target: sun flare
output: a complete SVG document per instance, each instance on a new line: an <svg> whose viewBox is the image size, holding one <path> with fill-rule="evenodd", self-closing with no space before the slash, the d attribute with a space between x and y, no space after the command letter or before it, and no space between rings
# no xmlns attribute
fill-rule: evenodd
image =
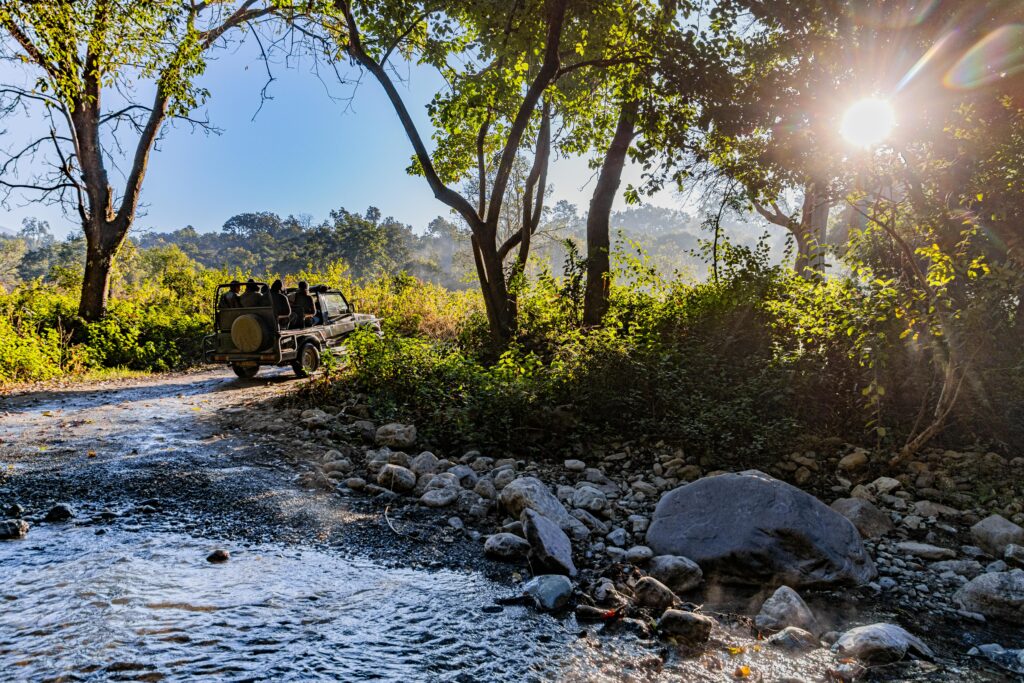
<svg viewBox="0 0 1024 683"><path fill-rule="evenodd" d="M866 98L856 102L849 107L844 114L840 126L840 134L849 143L856 146L866 148L874 146L886 140L892 132L896 123L896 116L893 107L887 100L876 98Z"/></svg>

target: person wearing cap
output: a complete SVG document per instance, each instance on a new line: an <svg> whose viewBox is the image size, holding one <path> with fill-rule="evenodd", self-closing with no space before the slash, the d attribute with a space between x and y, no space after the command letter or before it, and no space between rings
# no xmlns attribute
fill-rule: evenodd
<svg viewBox="0 0 1024 683"><path fill-rule="evenodd" d="M236 308L241 307L239 293L242 285L236 280L230 283L228 290L221 295L219 306L220 309L229 308Z"/></svg>

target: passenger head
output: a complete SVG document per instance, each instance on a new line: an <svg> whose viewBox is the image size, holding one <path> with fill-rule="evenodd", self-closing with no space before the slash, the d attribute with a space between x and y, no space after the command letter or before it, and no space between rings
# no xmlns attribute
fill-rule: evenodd
<svg viewBox="0 0 1024 683"><path fill-rule="evenodd" d="M229 289L230 291L237 294L241 288L241 284L237 280L230 282Z"/></svg>
<svg viewBox="0 0 1024 683"><path fill-rule="evenodd" d="M281 280L277 279L271 284L270 291L273 292L279 292L283 289L283 284Z"/></svg>
<svg viewBox="0 0 1024 683"><path fill-rule="evenodd" d="M308 293L308 283L305 281L300 281L298 284L298 291L302 293Z"/></svg>
<svg viewBox="0 0 1024 683"><path fill-rule="evenodd" d="M247 282L245 288L245 293L251 293L258 292L258 287L255 281L250 278Z"/></svg>

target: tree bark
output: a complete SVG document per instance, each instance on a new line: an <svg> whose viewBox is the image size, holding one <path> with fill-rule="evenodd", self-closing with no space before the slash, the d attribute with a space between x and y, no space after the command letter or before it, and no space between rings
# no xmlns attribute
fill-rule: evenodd
<svg viewBox="0 0 1024 683"><path fill-rule="evenodd" d="M633 101L621 105L616 129L606 154L590 204L587 221L587 263L586 286L584 296L583 325L599 325L608 309L611 277L610 270L610 215L619 185L628 150L634 136L638 103Z"/></svg>
<svg viewBox="0 0 1024 683"><path fill-rule="evenodd" d="M785 214L775 201L770 202L770 209L759 201L752 191L749 194L754 210L771 223L785 228L791 232L797 244L797 251L794 268L797 274L806 279L818 279L825 271L825 238L831 202L827 190L827 185L820 181L810 181L805 184L800 220L795 219Z"/></svg>

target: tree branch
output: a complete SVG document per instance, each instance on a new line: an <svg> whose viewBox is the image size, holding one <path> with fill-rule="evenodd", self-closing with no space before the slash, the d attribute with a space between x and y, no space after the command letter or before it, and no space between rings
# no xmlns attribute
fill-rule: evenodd
<svg viewBox="0 0 1024 683"><path fill-rule="evenodd" d="M544 56L540 70L528 89L510 128L498 168L491 194L492 198L485 221L489 231L496 230L504 194L515 158L519 150L520 142L536 106L542 94L554 78L560 64L559 52L561 37L567 6L567 0L548 0L548 26Z"/></svg>
<svg viewBox="0 0 1024 683"><path fill-rule="evenodd" d="M358 25L352 12L350 4L345 0L336 0L336 7L343 12L348 30L348 39L347 50L352 57L378 80L392 104L413 147L418 161L435 198L457 211L467 222L474 232L480 230L481 218L464 197L444 184L438 175L417 128L400 94L382 66L373 59L365 50L362 44Z"/></svg>

